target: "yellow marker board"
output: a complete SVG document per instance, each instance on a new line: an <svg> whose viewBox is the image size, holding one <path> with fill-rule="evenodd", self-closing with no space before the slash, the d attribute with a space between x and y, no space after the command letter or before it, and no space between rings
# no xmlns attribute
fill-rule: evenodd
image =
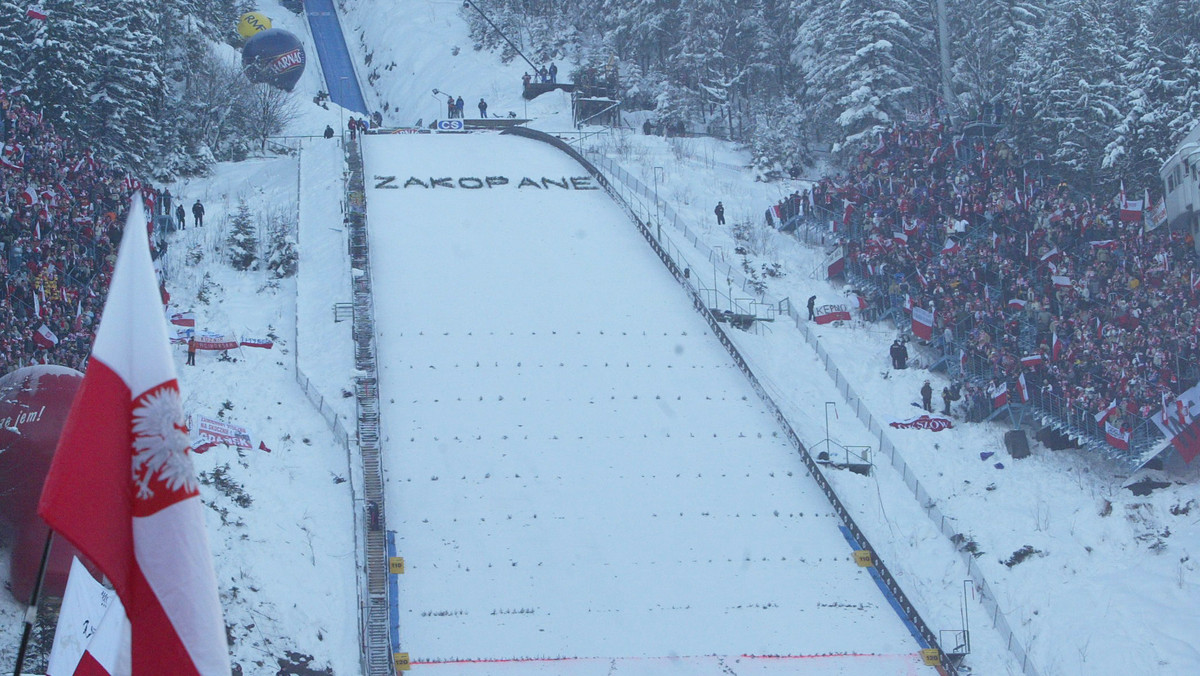
<svg viewBox="0 0 1200 676"><path fill-rule="evenodd" d="M856 550L854 553L854 561L861 567L869 567L873 566L871 554L870 550Z"/></svg>
<svg viewBox="0 0 1200 676"><path fill-rule="evenodd" d="M405 562L403 557L397 556L389 557L389 572L392 574L405 574Z"/></svg>
<svg viewBox="0 0 1200 676"><path fill-rule="evenodd" d="M921 649L921 652L924 665L929 666L936 666L940 665L941 659L940 649L934 648Z"/></svg>
<svg viewBox="0 0 1200 676"><path fill-rule="evenodd" d="M401 671L407 671L411 669L409 655L407 652L393 653L395 670L398 672Z"/></svg>

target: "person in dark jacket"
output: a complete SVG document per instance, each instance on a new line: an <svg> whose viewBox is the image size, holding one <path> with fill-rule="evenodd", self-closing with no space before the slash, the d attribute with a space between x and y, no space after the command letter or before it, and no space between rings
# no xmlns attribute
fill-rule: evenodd
<svg viewBox="0 0 1200 676"><path fill-rule="evenodd" d="M458 96L455 101L455 110L457 118L461 119L464 118L464 101L461 96Z"/></svg>
<svg viewBox="0 0 1200 676"><path fill-rule="evenodd" d="M944 403L944 408L942 413L947 416L951 414L951 404L954 399L953 394L948 386L943 388L942 396Z"/></svg>
<svg viewBox="0 0 1200 676"><path fill-rule="evenodd" d="M719 201L714 210L717 220L717 225L724 225L725 223L724 213L725 211L722 203Z"/></svg>
<svg viewBox="0 0 1200 676"><path fill-rule="evenodd" d="M487 118L487 104L483 98L481 98L478 104L478 108L480 113L480 118Z"/></svg>
<svg viewBox="0 0 1200 676"><path fill-rule="evenodd" d="M814 295L810 296L807 302L808 318L811 321L815 319L815 303L818 296Z"/></svg>
<svg viewBox="0 0 1200 676"><path fill-rule="evenodd" d="M889 352L893 363L893 368L900 370L906 369L908 356L907 349L901 340L895 340L892 345Z"/></svg>
<svg viewBox="0 0 1200 676"><path fill-rule="evenodd" d="M176 206L175 215L180 230L186 229L186 213L183 204L181 203Z"/></svg>
<svg viewBox="0 0 1200 676"><path fill-rule="evenodd" d="M194 218L196 227L202 227L205 210L199 199L197 199L192 207L192 211Z"/></svg>
<svg viewBox="0 0 1200 676"><path fill-rule="evenodd" d="M329 125L327 125L324 131L324 138L328 139L332 138L335 134L333 128Z"/></svg>
<svg viewBox="0 0 1200 676"><path fill-rule="evenodd" d="M929 380L925 380L920 392L922 399L922 407L928 412L932 412L932 395L933 391Z"/></svg>

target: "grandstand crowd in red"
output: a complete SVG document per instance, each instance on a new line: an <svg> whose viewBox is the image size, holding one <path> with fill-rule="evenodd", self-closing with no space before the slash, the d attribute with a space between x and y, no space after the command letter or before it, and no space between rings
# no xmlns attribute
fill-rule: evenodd
<svg viewBox="0 0 1200 676"><path fill-rule="evenodd" d="M1065 183L1051 180L1044 160L1023 160L1009 143L981 136L971 140L938 124L898 124L862 150L847 172L819 180L808 198L842 233L847 268L860 281L877 289L880 301L903 312L918 304L935 314L934 335L980 379L1014 383L1023 372L1031 390L1059 398L1076 413L1099 413L1115 402L1129 423L1155 413L1165 392L1169 399L1194 384L1200 359L1200 279L1192 236L1163 227L1148 231L1139 214L1123 219L1119 199L1075 192Z"/></svg>
<svg viewBox="0 0 1200 676"><path fill-rule="evenodd" d="M3 119L3 146L0 152L0 276L3 280L0 296L0 375L33 363L59 364L82 370L87 360L119 244L126 202L135 183L119 169L106 165L31 109L20 91L0 89L0 115Z"/></svg>

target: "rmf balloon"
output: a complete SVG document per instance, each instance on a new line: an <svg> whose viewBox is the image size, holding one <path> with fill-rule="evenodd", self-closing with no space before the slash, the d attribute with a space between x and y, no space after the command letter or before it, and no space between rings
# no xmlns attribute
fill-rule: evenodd
<svg viewBox="0 0 1200 676"><path fill-rule="evenodd" d="M259 12L249 12L241 16L238 25L238 32L244 38L249 38L260 32L264 31L271 28L272 24L270 18Z"/></svg>
<svg viewBox="0 0 1200 676"><path fill-rule="evenodd" d="M290 92L298 81L304 71L306 60L304 48L297 37L291 33L282 29L271 28L253 35L244 45L242 51L243 70L249 79L255 82L266 83Z"/></svg>

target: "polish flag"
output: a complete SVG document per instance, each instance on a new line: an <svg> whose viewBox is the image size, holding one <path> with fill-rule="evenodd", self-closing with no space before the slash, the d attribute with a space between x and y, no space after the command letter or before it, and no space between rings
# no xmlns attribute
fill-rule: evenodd
<svg viewBox="0 0 1200 676"><path fill-rule="evenodd" d="M989 387L988 392L992 400L993 408L999 408L1006 405L1008 402L1007 382L1004 382L994 387Z"/></svg>
<svg viewBox="0 0 1200 676"><path fill-rule="evenodd" d="M224 625L198 491L174 368L145 232L142 199L134 195L88 367L63 428L39 504L38 514L93 562L111 582L124 605L129 622L133 675L181 674L189 676L230 676L230 665Z"/></svg>
<svg viewBox="0 0 1200 676"><path fill-rule="evenodd" d="M1023 367L1030 368L1040 366L1043 362L1043 358L1041 354L1034 353L1030 355L1022 356L1020 360Z"/></svg>
<svg viewBox="0 0 1200 676"><path fill-rule="evenodd" d="M1052 275L1051 280L1055 287L1062 288L1067 288L1071 286L1071 281L1069 276L1059 275Z"/></svg>
<svg viewBox="0 0 1200 676"><path fill-rule="evenodd" d="M1052 334L1051 357L1054 361L1060 358L1063 346L1063 345L1056 332Z"/></svg>
<svg viewBox="0 0 1200 676"><path fill-rule="evenodd" d="M893 231L893 241L898 245L907 245L909 237L905 232L897 231Z"/></svg>
<svg viewBox="0 0 1200 676"><path fill-rule="evenodd" d="M57 336L52 332L46 324L42 324L37 330L32 337L34 342L40 347L48 350L58 344L59 340Z"/></svg>
<svg viewBox="0 0 1200 676"><path fill-rule="evenodd" d="M116 596L93 579L84 566L75 558L68 581L68 595L73 584L84 589L78 591L70 601L64 598L60 613L53 646L47 667L47 674L68 674L72 676L127 676L131 675L130 624L121 601Z"/></svg>
<svg viewBox="0 0 1200 676"><path fill-rule="evenodd" d="M911 331L918 337L925 340L931 340L933 327L934 317L931 311L918 305L912 308L912 316Z"/></svg>
<svg viewBox="0 0 1200 676"><path fill-rule="evenodd" d="M1010 310L1021 311L1026 307L1027 301L1017 298L1013 298L1008 301L1007 305Z"/></svg>
<svg viewBox="0 0 1200 676"><path fill-rule="evenodd" d="M956 241L949 237L944 244L941 253L945 255L953 254L961 250L961 246Z"/></svg>
<svg viewBox="0 0 1200 676"><path fill-rule="evenodd" d="M1024 373L1021 373L1018 378L1017 383L1017 387L1021 402L1024 403L1029 401L1029 396Z"/></svg>
<svg viewBox="0 0 1200 676"><path fill-rule="evenodd" d="M1115 398L1109 405L1094 416L1095 421L1099 425L1104 424L1117 410L1118 406Z"/></svg>
<svg viewBox="0 0 1200 676"><path fill-rule="evenodd" d="M30 6L27 10L26 17L36 20L45 21L48 16L43 6L39 4L35 4Z"/></svg>
<svg viewBox="0 0 1200 676"><path fill-rule="evenodd" d="M1106 441L1116 449L1128 451L1130 446L1131 432L1124 428L1118 426L1107 420L1104 424Z"/></svg>

